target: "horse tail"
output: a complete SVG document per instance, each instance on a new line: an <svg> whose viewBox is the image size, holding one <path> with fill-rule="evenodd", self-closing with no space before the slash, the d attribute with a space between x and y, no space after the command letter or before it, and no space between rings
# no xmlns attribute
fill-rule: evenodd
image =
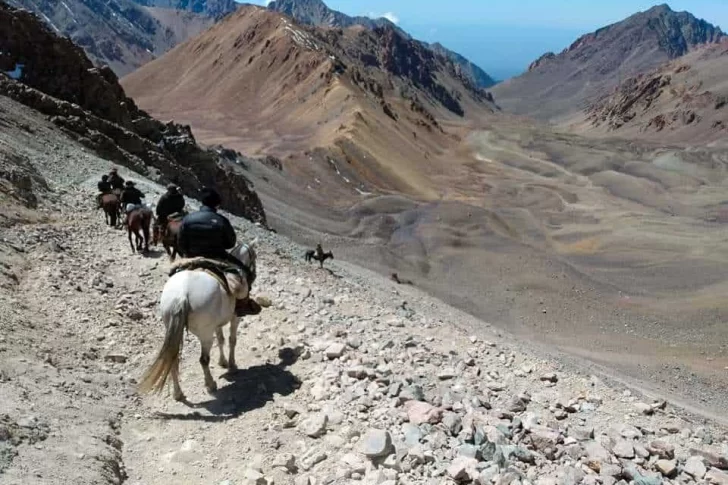
<svg viewBox="0 0 728 485"><path fill-rule="evenodd" d="M184 331L187 327L190 309L189 302L186 297L182 299L177 299L170 310L164 311L163 318L166 328L165 339L156 359L149 369L145 373L139 386L139 392L144 393L152 392L157 393L163 390L170 373L178 364L183 345Z"/></svg>

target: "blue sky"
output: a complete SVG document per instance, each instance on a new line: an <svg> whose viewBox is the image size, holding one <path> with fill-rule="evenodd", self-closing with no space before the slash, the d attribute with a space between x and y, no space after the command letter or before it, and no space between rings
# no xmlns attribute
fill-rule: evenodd
<svg viewBox="0 0 728 485"><path fill-rule="evenodd" d="M580 35L620 20L634 13L664 2L635 0L457 0L452 3L430 0L323 0L332 8L351 15L389 16L416 38L430 42L438 41L474 61L495 78L502 79L522 72L529 63L547 51L559 52ZM724 29L728 29L728 0L678 0L665 2L675 11L686 10ZM264 4L266 0L256 0L252 3Z"/></svg>

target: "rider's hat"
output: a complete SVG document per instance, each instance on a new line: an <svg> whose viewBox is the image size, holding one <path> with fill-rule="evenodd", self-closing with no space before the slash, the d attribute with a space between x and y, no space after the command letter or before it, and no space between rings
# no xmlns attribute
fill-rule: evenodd
<svg viewBox="0 0 728 485"><path fill-rule="evenodd" d="M115 167L114 166L111 170L111 173L115 173L119 170Z"/></svg>
<svg viewBox="0 0 728 485"><path fill-rule="evenodd" d="M222 199L219 193L215 189L205 187L201 191L201 201L205 206L210 207L217 207L222 203Z"/></svg>
<svg viewBox="0 0 728 485"><path fill-rule="evenodd" d="M168 189L166 190L174 191L178 190L178 187L174 184L170 183L172 184L168 184L166 188Z"/></svg>
<svg viewBox="0 0 728 485"><path fill-rule="evenodd" d="M133 181L129 180L125 182L125 186L130 187L134 186L135 185Z"/></svg>

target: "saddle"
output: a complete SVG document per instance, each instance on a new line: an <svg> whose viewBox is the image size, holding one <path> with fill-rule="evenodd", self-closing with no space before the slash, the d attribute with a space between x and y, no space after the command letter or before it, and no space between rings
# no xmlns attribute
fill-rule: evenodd
<svg viewBox="0 0 728 485"><path fill-rule="evenodd" d="M203 257L195 257L183 259L174 264L169 273L170 277L181 271L189 271L198 270L206 272L215 278L223 287L229 296L235 296L240 290L242 282L240 272L238 267L227 262L217 260Z"/></svg>

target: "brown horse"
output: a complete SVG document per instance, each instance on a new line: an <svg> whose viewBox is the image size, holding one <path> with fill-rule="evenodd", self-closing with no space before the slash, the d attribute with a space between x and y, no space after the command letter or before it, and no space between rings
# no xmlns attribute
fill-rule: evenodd
<svg viewBox="0 0 728 485"><path fill-rule="evenodd" d="M177 238L182 223L182 219L169 216L167 224L163 227L155 226L152 244L155 246L161 241L161 242L171 261L175 260L178 253Z"/></svg>
<svg viewBox="0 0 728 485"><path fill-rule="evenodd" d="M133 253L135 250L135 246L132 242L132 233L134 234L136 243L136 251L145 253L149 252L150 233L150 229L153 217L152 211L148 208L144 207L140 207L133 210L128 214L126 223L129 242Z"/></svg>
<svg viewBox="0 0 728 485"><path fill-rule="evenodd" d="M116 227L121 214L121 206L119 198L115 194L103 194L101 197L101 206L104 212L105 218L105 222L112 227Z"/></svg>

